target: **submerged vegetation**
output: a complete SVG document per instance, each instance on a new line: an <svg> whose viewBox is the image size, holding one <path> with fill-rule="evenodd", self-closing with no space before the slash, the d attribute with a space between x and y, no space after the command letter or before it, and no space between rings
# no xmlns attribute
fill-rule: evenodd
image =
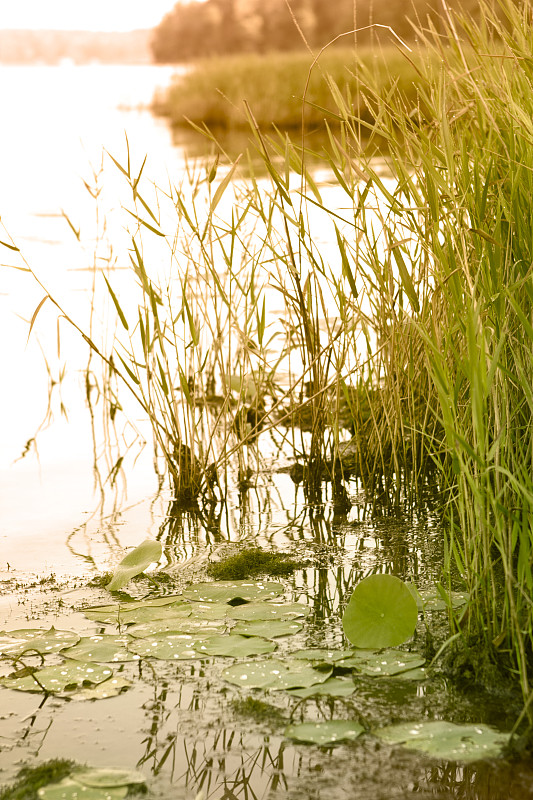
<svg viewBox="0 0 533 800"><path fill-rule="evenodd" d="M533 241L530 216L533 174L533 23L529 4L502 1L503 20L488 7L480 22L445 17L446 37L430 28L418 31L427 55L417 63L417 103L407 103L401 91L384 92L370 69L358 74L358 104L332 81L327 82L330 101L320 109L329 148L321 163L328 180L319 181L314 170L318 154L306 148L305 127L300 142L262 130L251 101L245 109L261 168L252 158L227 164L221 151L177 185L153 187L127 157L113 159L129 187L131 224L130 278L107 273L102 288L116 319L114 339L81 333L106 366L114 416L125 384L151 424L158 465L165 464L178 506L209 515L232 489L245 495L267 460L271 468L288 445L303 469L306 499L314 509L322 504L324 478L331 482L333 497L342 500L348 474L358 479L369 498L384 495L390 507L418 497L430 476L438 488L446 526L443 586L467 590L467 611L448 605L453 643L479 648L521 688L524 710L516 725L533 722L533 476ZM377 141L383 155L378 163L368 156ZM54 296L59 311L82 330ZM304 80L297 95L309 101Z"/></svg>

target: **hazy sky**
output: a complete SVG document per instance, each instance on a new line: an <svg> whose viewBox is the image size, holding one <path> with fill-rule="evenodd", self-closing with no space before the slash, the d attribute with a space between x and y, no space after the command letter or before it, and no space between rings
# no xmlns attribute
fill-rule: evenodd
<svg viewBox="0 0 533 800"><path fill-rule="evenodd" d="M175 5L176 0L0 0L0 28L74 29L83 30L128 30L153 27L159 23L164 15Z"/></svg>

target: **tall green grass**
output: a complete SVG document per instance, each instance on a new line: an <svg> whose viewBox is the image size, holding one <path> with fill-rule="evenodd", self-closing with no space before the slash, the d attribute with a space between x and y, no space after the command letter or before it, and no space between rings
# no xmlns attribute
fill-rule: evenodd
<svg viewBox="0 0 533 800"><path fill-rule="evenodd" d="M188 73L177 78L173 86L154 103L157 112L168 117L174 126L183 126L192 123L210 128L249 129L249 124L244 101L252 108L257 123L264 128L279 127L282 131L302 127L302 102L310 67L314 59L310 53L295 52L260 55L242 55L201 60L193 65ZM374 75L383 98L393 89L402 94L411 105L416 104L419 75L419 63L427 57L427 50L416 51L408 61L393 43L378 50L367 47L352 48L342 47L326 50L311 73L309 84L305 93L304 117L306 126L323 126L325 116L331 117L337 113L335 99L330 90L331 81L337 86L355 113L369 119L372 113L366 106L360 87L361 76L369 72Z"/></svg>
<svg viewBox="0 0 533 800"><path fill-rule="evenodd" d="M178 185L154 189L127 159L114 159L131 192L132 236L130 254L133 301L106 277L119 332L110 352L84 336L127 386L151 421L157 450L164 457L179 500L192 502L202 493L213 503L223 498L231 470L244 485L262 461L256 437L261 426L281 448L291 422L293 451L307 460L306 486L310 502L318 502L324 476L338 486L348 471L359 476L370 493L385 492L393 504L415 495L430 470L437 474L447 518L445 584L460 579L471 594L466 615L451 619L456 642L475 643L487 663L499 664L520 682L527 716L532 723L533 547L533 239L530 208L533 185L533 22L528 4L503 0L497 15L488 5L480 23L445 17L440 31L419 30L425 54L416 65L418 99L412 103L395 85L384 94L375 54L372 68L357 71L358 104L332 77L323 81L329 100L311 99L314 73L328 74L324 58L297 84L300 107L319 108L330 147L322 162L330 181L320 184L310 166L317 158L306 146L306 126L297 145L284 135L264 132L260 112L242 88L237 93L263 168L216 160L194 171ZM348 463L343 430L347 417L354 430ZM371 142L378 139L383 157L378 163L367 156ZM410 66L414 57L407 51L397 56ZM385 58L382 67L393 78L394 67Z"/></svg>

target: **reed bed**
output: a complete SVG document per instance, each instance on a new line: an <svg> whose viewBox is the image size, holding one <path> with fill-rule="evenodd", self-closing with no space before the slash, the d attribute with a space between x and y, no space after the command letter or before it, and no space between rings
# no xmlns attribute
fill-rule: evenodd
<svg viewBox="0 0 533 800"><path fill-rule="evenodd" d="M213 504L224 498L232 474L242 486L260 467L265 445L258 446L258 432L268 433L275 450L290 436L294 454L304 462L309 502L317 504L325 476L338 488L349 474L359 476L370 495L384 490L392 504L414 497L429 473L437 474L447 523L443 585L465 585L470 597L466 614L450 614L454 643L474 644L483 658L473 665L479 680L498 669L521 683L525 716L532 724L533 544L533 312L531 200L533 185L533 24L529 4L502 0L498 14L488 5L479 23L450 17L442 20L447 31L419 30L425 54L415 65L408 49L397 55L418 73L416 102L397 89L390 60L386 62L392 89L385 93L377 69L358 70L356 105L334 74L320 79L329 94L327 103L311 93L315 74L329 75L325 57L302 80L295 77L300 109L318 108L329 146L322 163L329 180L320 184L315 173L317 154L306 147L306 127L297 143L262 126L263 112L272 123L272 107L260 112L242 87L236 89L260 162L227 163L223 155L189 174L180 185L153 189L127 159L113 158L130 190L132 295L117 288L111 275L105 277L119 332L109 352L84 333L89 344L128 387L151 422L157 453L164 458L179 502L194 504L200 495ZM189 78L196 94L204 93L200 70ZM377 142L383 157L378 164L368 156ZM216 122L203 109L197 118ZM273 79L259 70L257 80Z"/></svg>

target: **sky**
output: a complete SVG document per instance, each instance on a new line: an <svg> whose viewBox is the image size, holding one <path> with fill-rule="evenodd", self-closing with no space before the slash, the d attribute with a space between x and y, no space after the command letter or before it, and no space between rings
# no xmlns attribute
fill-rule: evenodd
<svg viewBox="0 0 533 800"><path fill-rule="evenodd" d="M0 29L51 29L120 31L154 27L159 23L165 14L173 8L177 0L0 0Z"/></svg>

